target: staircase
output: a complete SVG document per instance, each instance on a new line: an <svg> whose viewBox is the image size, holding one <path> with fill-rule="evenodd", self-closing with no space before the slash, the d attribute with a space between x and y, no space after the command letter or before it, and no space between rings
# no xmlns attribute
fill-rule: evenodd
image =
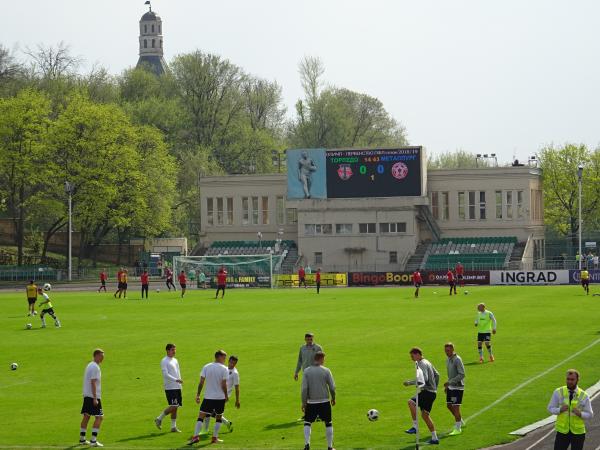
<svg viewBox="0 0 600 450"><path fill-rule="evenodd" d="M429 245L428 243L421 243L416 247L415 252L408 260L405 267L405 271L412 272L420 268L424 258L427 249Z"/></svg>
<svg viewBox="0 0 600 450"><path fill-rule="evenodd" d="M297 247L289 248L287 255L282 264L281 269L281 274L293 274L295 271L295 265L298 259L298 251Z"/></svg>
<svg viewBox="0 0 600 450"><path fill-rule="evenodd" d="M514 245L509 261L508 268L513 270L517 270L521 269L521 263L526 244L525 242L519 242Z"/></svg>
<svg viewBox="0 0 600 450"><path fill-rule="evenodd" d="M442 232L439 226L433 216L430 207L427 205L419 205L419 213L418 218L424 221L431 232L435 241L440 240Z"/></svg>

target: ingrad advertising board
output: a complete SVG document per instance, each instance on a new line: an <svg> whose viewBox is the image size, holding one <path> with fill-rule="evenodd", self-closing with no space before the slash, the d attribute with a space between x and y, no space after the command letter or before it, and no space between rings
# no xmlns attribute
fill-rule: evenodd
<svg viewBox="0 0 600 450"><path fill-rule="evenodd" d="M569 270L543 270L521 271L514 271L508 270L506 271L490 271L490 285L550 285L569 284Z"/></svg>
<svg viewBox="0 0 600 450"><path fill-rule="evenodd" d="M422 196L422 147L405 147L389 149L295 149L286 151L288 172L288 199L307 199L381 197Z"/></svg>

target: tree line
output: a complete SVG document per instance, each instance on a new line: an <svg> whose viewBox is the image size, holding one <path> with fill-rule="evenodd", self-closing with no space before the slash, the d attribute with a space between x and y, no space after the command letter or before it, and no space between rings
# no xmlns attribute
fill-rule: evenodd
<svg viewBox="0 0 600 450"><path fill-rule="evenodd" d="M46 253L48 242L54 234L65 229L67 221L65 182L72 183L74 228L81 233L81 257L95 257L95 251L101 243L137 236L187 235L193 239L200 221L199 178L206 175L225 174L265 173L277 170L274 160L281 161L282 153L288 147L398 146L407 144L406 131L387 111L382 102L371 96L327 84L324 79L324 66L318 58L306 57L299 63L299 78L304 89L304 98L298 100L294 111L290 115L283 104L281 86L276 82L254 76L223 57L199 51L174 56L165 75L156 76L144 68L130 68L115 76L99 66L82 73L82 59L73 55L66 44L25 49L21 57L0 44L0 213L13 220L19 265L23 260L23 250L29 238L43 235L42 254Z"/></svg>

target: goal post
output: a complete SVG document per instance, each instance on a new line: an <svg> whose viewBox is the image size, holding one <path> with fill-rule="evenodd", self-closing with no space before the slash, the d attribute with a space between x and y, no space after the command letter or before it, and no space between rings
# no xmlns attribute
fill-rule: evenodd
<svg viewBox="0 0 600 450"><path fill-rule="evenodd" d="M227 271L227 287L257 287L274 288L274 273L281 264L282 256L270 254L257 254L255 255L226 255L204 256L177 256L173 258L173 268L176 276L183 270L188 277L196 282L202 272L206 277L206 282L216 289L216 277L220 268L224 267Z"/></svg>

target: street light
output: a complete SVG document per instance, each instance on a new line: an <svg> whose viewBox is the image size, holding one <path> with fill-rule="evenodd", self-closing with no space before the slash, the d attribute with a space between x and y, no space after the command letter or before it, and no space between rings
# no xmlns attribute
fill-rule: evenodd
<svg viewBox="0 0 600 450"><path fill-rule="evenodd" d="M262 233L263 232L259 231L258 230L257 235L259 242L259 248L262 248Z"/></svg>
<svg viewBox="0 0 600 450"><path fill-rule="evenodd" d="M68 195L68 280L72 282L72 195L74 187L73 184L68 181L65 181L65 191Z"/></svg>
<svg viewBox="0 0 600 450"><path fill-rule="evenodd" d="M582 268L582 260L583 256L582 251L582 177L584 168L582 164L579 164L577 172L578 180L579 201L578 216L578 238L579 244L578 242L579 252L579 260L578 269L581 270Z"/></svg>

